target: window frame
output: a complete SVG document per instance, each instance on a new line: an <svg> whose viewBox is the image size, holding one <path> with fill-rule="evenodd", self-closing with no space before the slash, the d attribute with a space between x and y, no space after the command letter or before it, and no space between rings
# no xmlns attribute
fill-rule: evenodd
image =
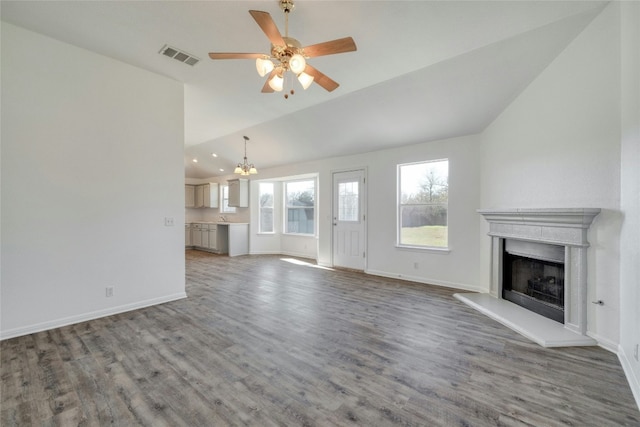
<svg viewBox="0 0 640 427"><path fill-rule="evenodd" d="M449 229L449 181L450 158L435 159L397 164L397 190L396 213L397 217L396 222L396 247L402 249L407 249L423 251L450 252ZM437 163L440 162L447 162L447 198L446 203L434 203L430 204L426 203L421 204L415 203L402 203L402 167L422 164ZM444 206L446 209L446 239L447 243L446 246L438 246L414 244L402 243L402 230L403 206Z"/></svg>
<svg viewBox="0 0 640 427"><path fill-rule="evenodd" d="M258 185L258 234L276 234L275 204L275 182L259 182ZM263 207L261 203L262 194L262 185L271 185L272 205L269 207ZM271 231L262 231L262 212L266 209L271 209Z"/></svg>
<svg viewBox="0 0 640 427"><path fill-rule="evenodd" d="M318 214L317 203L318 183L317 178L307 178L283 181L283 216L282 214L283 225L282 234L292 236L315 237L317 236L318 228ZM294 183L298 183L300 182L313 182L313 227L314 229L312 233L289 232L288 229L289 206L288 205L288 185ZM309 206L301 206L299 207L293 207L290 209L309 209Z"/></svg>

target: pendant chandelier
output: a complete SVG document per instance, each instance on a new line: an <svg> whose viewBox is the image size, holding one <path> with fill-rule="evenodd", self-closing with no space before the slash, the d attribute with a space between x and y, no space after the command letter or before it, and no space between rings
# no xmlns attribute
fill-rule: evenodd
<svg viewBox="0 0 640 427"><path fill-rule="evenodd" d="M239 174L242 176L247 176L251 174L258 174L257 170L253 164L249 164L247 159L246 148L246 144L249 139L247 136L243 136L244 140L244 158L242 163L238 163L234 171L235 174Z"/></svg>

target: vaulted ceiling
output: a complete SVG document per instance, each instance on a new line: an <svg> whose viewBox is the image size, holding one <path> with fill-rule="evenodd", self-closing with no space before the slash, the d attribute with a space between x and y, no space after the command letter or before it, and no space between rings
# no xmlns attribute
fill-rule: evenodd
<svg viewBox="0 0 640 427"><path fill-rule="evenodd" d="M295 95L285 99L281 93L261 94L264 78L258 77L253 60L210 60L207 52L270 52L270 43L248 12L253 9L269 12L284 34L284 18L277 0L251 1L1 1L2 20L185 83L185 175L196 179L229 174L244 152L243 134L249 136L249 159L261 168L308 160L357 153L480 132L582 31L607 2L579 1L298 1L289 19L289 33L305 46L352 35L358 51L309 59L309 63L339 83L341 87L330 93L315 84L305 91L298 85ZM158 53L166 43L202 60L193 67Z"/></svg>

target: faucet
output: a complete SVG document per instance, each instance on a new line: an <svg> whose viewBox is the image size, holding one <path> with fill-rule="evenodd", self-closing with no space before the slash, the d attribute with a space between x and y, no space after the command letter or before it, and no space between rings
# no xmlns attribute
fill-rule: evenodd
<svg viewBox="0 0 640 427"><path fill-rule="evenodd" d="M226 218L225 217L221 215L220 218L219 216L221 222L227 222Z"/></svg>

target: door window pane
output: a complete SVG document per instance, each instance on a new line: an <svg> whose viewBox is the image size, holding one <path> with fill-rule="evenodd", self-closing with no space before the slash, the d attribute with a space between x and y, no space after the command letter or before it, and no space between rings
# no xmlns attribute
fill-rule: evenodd
<svg viewBox="0 0 640 427"><path fill-rule="evenodd" d="M350 182L340 182L338 185L338 221L359 221L359 181L352 181Z"/></svg>

